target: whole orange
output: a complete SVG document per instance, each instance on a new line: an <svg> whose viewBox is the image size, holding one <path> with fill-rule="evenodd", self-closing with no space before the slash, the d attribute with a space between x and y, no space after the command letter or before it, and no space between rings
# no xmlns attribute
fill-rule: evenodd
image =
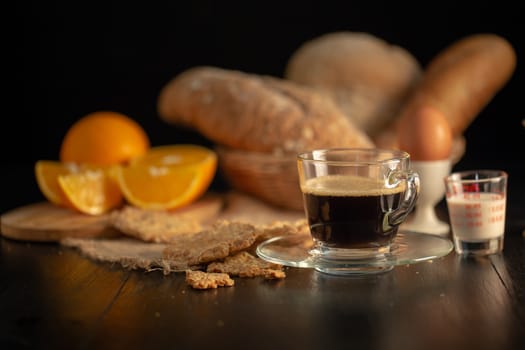
<svg viewBox="0 0 525 350"><path fill-rule="evenodd" d="M125 163L132 159L145 153L150 148L150 142L147 134L143 128L134 120L123 114L111 111L99 111L87 115L81 118L72 125L66 133L62 142L60 150L60 160L63 162L86 163L100 165L107 165Z"/></svg>

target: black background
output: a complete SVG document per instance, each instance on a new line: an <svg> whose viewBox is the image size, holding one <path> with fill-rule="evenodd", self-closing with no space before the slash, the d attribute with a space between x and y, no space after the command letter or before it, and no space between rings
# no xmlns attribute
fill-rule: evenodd
<svg viewBox="0 0 525 350"><path fill-rule="evenodd" d="M523 18L516 2L496 1L456 2L410 2L403 4L398 1L303 1L299 2L273 1L199 1L106 1L99 4L92 1L19 1L10 20L15 24L5 31L14 47L3 54L13 60L13 65L3 68L16 77L4 99L3 132L1 154L2 168L2 211L43 199L34 181L33 166L38 159L57 159L62 137L74 121L88 113L98 110L115 110L136 119L147 131L153 145L193 142L208 145L208 141L193 131L179 129L160 120L156 111L156 100L161 87L177 74L192 66L209 65L255 73L282 76L288 59L302 43L325 33L344 30L368 32L410 51L423 66L442 49L463 36L483 32L496 33L508 39L517 51L518 66L511 80L493 99L465 132L467 152L456 168L500 168L510 171L510 188L515 196L524 197L520 181L525 181L524 160L525 132L521 122L524 118L524 61Z"/></svg>

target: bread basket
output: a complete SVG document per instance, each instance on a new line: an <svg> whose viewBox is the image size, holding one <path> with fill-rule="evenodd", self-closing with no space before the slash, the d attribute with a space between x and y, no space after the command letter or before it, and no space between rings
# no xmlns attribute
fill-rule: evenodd
<svg viewBox="0 0 525 350"><path fill-rule="evenodd" d="M227 182L234 188L241 191L254 196L270 204L287 209L299 210L303 210L302 195L300 190L296 159L295 155L287 155L279 156L269 153L253 152L223 147L217 147L216 150L219 160L219 169Z"/></svg>

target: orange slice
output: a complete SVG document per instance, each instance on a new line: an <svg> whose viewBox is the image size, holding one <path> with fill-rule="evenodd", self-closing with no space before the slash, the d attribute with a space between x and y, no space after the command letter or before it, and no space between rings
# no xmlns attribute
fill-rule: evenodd
<svg viewBox="0 0 525 350"><path fill-rule="evenodd" d="M205 193L212 181L217 167L217 157L215 152L207 148L195 145L170 145L168 146L160 146L151 148L145 155L135 159L127 166L119 167L116 172L121 190L127 201L133 205L146 209L175 209L191 203Z"/></svg>
<svg viewBox="0 0 525 350"><path fill-rule="evenodd" d="M93 215L97 215L105 213L118 206L123 202L123 197L118 184L114 176L115 167L100 167L83 170L77 173L66 174L58 176L58 182L60 187L67 198L74 208L83 213Z"/></svg>
<svg viewBox="0 0 525 350"><path fill-rule="evenodd" d="M72 163L63 163L55 161L43 160L38 160L35 165L35 174L38 186L45 198L53 204L71 208L72 206L60 187L58 180L58 176L79 172L80 170L79 166Z"/></svg>

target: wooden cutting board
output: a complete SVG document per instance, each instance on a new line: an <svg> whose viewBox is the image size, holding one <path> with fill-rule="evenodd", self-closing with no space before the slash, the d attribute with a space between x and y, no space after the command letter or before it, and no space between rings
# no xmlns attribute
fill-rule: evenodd
<svg viewBox="0 0 525 350"><path fill-rule="evenodd" d="M58 241L65 238L102 238L118 236L122 234L112 227L109 222L109 214L93 216L78 213L68 209L59 207L47 202L41 202L14 209L3 214L0 218L1 234L6 237L17 240L41 242L49 242ZM196 202L184 208L180 212L191 212L198 219L210 218L219 213L223 204L223 199L216 195L207 195Z"/></svg>
<svg viewBox="0 0 525 350"><path fill-rule="evenodd" d="M63 238L70 237L82 238L97 237L104 237L113 236L119 234L109 224L109 214L94 216L86 215L64 208L59 207L47 202L41 202L17 208L5 213L0 217L1 223L1 232L3 236L13 239L28 241L57 241Z"/></svg>

